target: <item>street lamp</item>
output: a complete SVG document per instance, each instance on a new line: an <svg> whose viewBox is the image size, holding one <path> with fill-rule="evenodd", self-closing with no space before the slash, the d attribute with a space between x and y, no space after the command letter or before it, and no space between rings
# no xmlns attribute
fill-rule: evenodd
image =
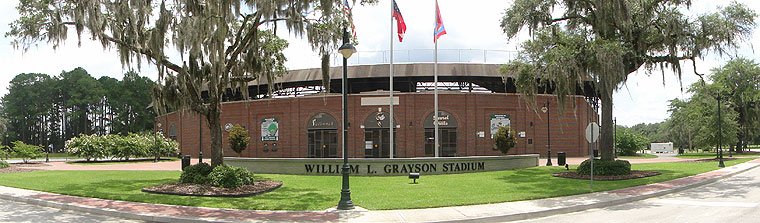
<svg viewBox="0 0 760 223"><path fill-rule="evenodd" d="M718 143L719 143L718 147L718 151L719 163L718 167L725 167L723 159L722 150L722 129L721 125L722 121L721 116L721 109L722 111L721 104L721 96L719 95L717 96L718 106L718 125L719 129L718 134L719 132L718 139ZM731 106L731 102L726 102L724 106L729 107Z"/></svg>
<svg viewBox="0 0 760 223"><path fill-rule="evenodd" d="M547 152L548 156L547 157L547 161L546 166L552 166L551 155L550 135L550 124L548 108L549 104L549 100L548 98L545 104L543 108L542 106L542 112L546 113L547 121Z"/></svg>
<svg viewBox="0 0 760 223"><path fill-rule="evenodd" d="M728 101L727 100L724 104L724 105L726 108L730 108L732 105L732 103ZM729 157L732 157L732 149L729 149Z"/></svg>
<svg viewBox="0 0 760 223"><path fill-rule="evenodd" d="M337 207L340 210L350 210L355 208L350 196L349 179L348 150L347 148L348 144L348 129L347 87L348 83L347 78L347 60L356 50L354 46L349 42L348 33L344 26L343 33L343 45L338 50L343 56L342 92L343 115L343 132L342 139L343 155L342 178L342 184L341 197Z"/></svg>

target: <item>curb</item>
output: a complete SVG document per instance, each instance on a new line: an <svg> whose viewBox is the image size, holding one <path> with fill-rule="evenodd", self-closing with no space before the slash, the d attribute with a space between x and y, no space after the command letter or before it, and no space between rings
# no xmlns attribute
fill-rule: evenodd
<svg viewBox="0 0 760 223"><path fill-rule="evenodd" d="M601 208L612 206L643 200L689 189L713 183L726 178L748 171L755 168L760 167L760 165L755 165L746 169L723 175L705 179L691 183L646 194L630 196L618 199L590 204L580 205L532 212L528 212L506 215L457 220L445 221L435 221L438 222L497 222L514 221L532 219L570 213L592 209ZM607 191L597 193L607 193Z"/></svg>
<svg viewBox="0 0 760 223"><path fill-rule="evenodd" d="M157 215L137 212L125 211L87 206L74 204L64 203L34 198L24 197L20 197L4 194L0 194L0 198L7 200L34 205L59 209L81 212L98 215L135 220L140 220L150 222L169 222L173 223L188 222L198 223L207 222L241 222L239 221L234 221L218 219L200 219L191 217L179 216L173 216ZM39 192L43 194L47 192Z"/></svg>
<svg viewBox="0 0 760 223"><path fill-rule="evenodd" d="M538 218L587 210L623 204L635 201L643 200L685 190L709 184L750 170L759 167L760 165L754 165L754 166L741 170L723 175L700 180L695 182L646 194L630 196L618 199L590 204L572 206L560 208L506 215L444 221L435 221L438 222L498 222L524 220ZM161 215L111 209L72 204L27 197L22 197L5 194L0 194L0 198L7 200L34 205L81 212L99 215L152 222L199 222L241 222L241 220L231 220L212 218L201 218L185 216L177 216ZM337 221L344 221L347 219L341 219ZM262 222L254 220L249 222ZM180 206L178 205L166 205L169 206ZM607 193L607 191L596 193ZM268 222L278 222L276 221L265 221Z"/></svg>

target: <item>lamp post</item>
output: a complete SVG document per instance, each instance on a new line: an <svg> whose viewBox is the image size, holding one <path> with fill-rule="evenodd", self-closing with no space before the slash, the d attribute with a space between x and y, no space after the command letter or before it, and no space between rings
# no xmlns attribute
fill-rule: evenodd
<svg viewBox="0 0 760 223"><path fill-rule="evenodd" d="M159 129L154 135L154 145L155 147L156 157L158 156L158 134L161 133L162 133L162 129L160 129L162 125L160 122L156 124ZM158 158L156 158L154 159L154 163L158 162Z"/></svg>
<svg viewBox="0 0 760 223"><path fill-rule="evenodd" d="M616 118L613 118L613 123L614 127L613 134L613 152L614 158L618 158L617 153L616 142L617 144L616 138L617 132L616 130L617 126L616 122Z"/></svg>
<svg viewBox="0 0 760 223"><path fill-rule="evenodd" d="M342 110L343 126L342 144L343 150L342 182L341 197L337 207L340 210L350 210L355 208L350 196L349 179L348 150L347 148L348 144L348 126L347 89L348 82L347 79L347 60L356 50L354 46L349 42L348 33L344 26L343 33L343 45L338 49L339 53L343 55L342 93L342 102L343 106Z"/></svg>
<svg viewBox="0 0 760 223"><path fill-rule="evenodd" d="M722 153L722 140L721 113L721 99L720 95L717 96L718 108L718 125L719 129L718 133L719 133L718 137L718 141L719 145L718 144L718 149L719 167L725 167L723 160Z"/></svg>
<svg viewBox="0 0 760 223"><path fill-rule="evenodd" d="M551 156L550 131L550 124L548 108L549 104L549 100L548 98L545 104L543 108L542 106L542 112L546 113L547 121L547 161L546 166L552 166Z"/></svg>

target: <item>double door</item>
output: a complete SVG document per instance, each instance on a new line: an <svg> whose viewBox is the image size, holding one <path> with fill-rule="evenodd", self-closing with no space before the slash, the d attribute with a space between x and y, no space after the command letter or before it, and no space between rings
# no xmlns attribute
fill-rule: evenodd
<svg viewBox="0 0 760 223"><path fill-rule="evenodd" d="M337 130L331 129L326 130L322 129L316 130L308 130L308 157L313 158L332 158L337 157L337 148L338 144L337 137Z"/></svg>
<svg viewBox="0 0 760 223"><path fill-rule="evenodd" d="M441 157L452 157L457 156L457 139L456 128L439 128L440 145L439 152ZM425 131L425 156L431 157L435 157L435 140L434 129L428 128Z"/></svg>
<svg viewBox="0 0 760 223"><path fill-rule="evenodd" d="M390 158L390 130L387 128L371 128L369 129L365 129L365 157L370 158ZM394 144L395 145L397 132L394 128ZM397 153L394 145L394 153L394 157L398 157Z"/></svg>

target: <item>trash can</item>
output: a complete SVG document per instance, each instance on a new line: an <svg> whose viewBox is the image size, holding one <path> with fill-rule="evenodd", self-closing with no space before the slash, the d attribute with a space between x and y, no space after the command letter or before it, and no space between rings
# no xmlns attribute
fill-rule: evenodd
<svg viewBox="0 0 760 223"><path fill-rule="evenodd" d="M184 155L182 158L181 167L183 171L184 169L184 168L190 165L190 159L191 159L190 155Z"/></svg>
<svg viewBox="0 0 760 223"><path fill-rule="evenodd" d="M566 153L564 152L558 152L557 155L557 162L559 166L564 166L566 163Z"/></svg>
<svg viewBox="0 0 760 223"><path fill-rule="evenodd" d="M678 154L683 154L684 153L684 149L683 148L679 148L678 150Z"/></svg>
<svg viewBox="0 0 760 223"><path fill-rule="evenodd" d="M594 149L593 152L593 156L595 157L599 157L599 153L597 149Z"/></svg>

